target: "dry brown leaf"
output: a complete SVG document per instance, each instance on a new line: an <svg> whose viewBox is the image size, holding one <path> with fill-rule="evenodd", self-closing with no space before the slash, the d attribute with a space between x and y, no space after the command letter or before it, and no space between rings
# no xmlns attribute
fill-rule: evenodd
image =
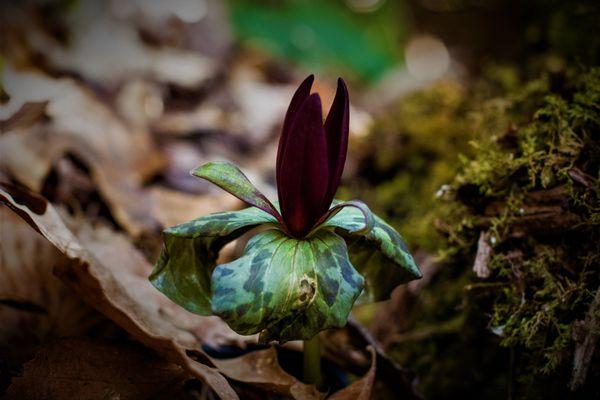
<svg viewBox="0 0 600 400"><path fill-rule="evenodd" d="M276 350L273 347L263 350L254 351L240 357L229 359L220 359L210 358L214 365L228 377L234 380L251 384L269 391L282 395L291 397L297 400L319 399L324 397L324 394L317 391L314 385L308 385L299 381L294 377L283 370L278 363Z"/></svg>
<svg viewBox="0 0 600 400"><path fill-rule="evenodd" d="M163 164L164 160L156 149L148 132L128 127L89 91L71 79L55 79L35 72L19 72L6 65L3 74L3 81L10 100L1 110L0 117L8 118L29 101L47 101L46 110L49 121L6 133L0 137L0 167L29 188L38 193L55 160L68 152L76 155L89 167L93 180L104 198L109 204L115 219L131 234L136 237L145 232L157 230L157 223L152 217L150 205L141 186L146 177L156 172Z"/></svg>
<svg viewBox="0 0 600 400"><path fill-rule="evenodd" d="M20 218L8 209L0 206L0 281L0 319L2 326L0 330L0 352L8 362L17 365L31 357L34 347L49 339L65 336L82 334L88 332L104 318L84 303L62 282L52 275L52 268L70 262L51 243L36 233Z"/></svg>
<svg viewBox="0 0 600 400"><path fill-rule="evenodd" d="M13 379L6 395L9 399L35 400L87 399L89 400L120 399L171 398L181 390L183 382L190 378L189 373L180 366L164 360L148 349L133 343L116 344L88 339L61 339L53 342L41 349L34 359L25 364L22 376Z"/></svg>
<svg viewBox="0 0 600 400"><path fill-rule="evenodd" d="M188 329L182 319L178 319L175 313L171 313L175 306L169 308L170 301L153 289L145 277L134 275L146 269L148 274L150 267L139 253L121 236L107 230L96 231L86 228L84 222L80 221L81 230L78 237L67 227L54 207L42 197L30 192L26 192L8 184L1 184L0 189L0 199L69 258L71 262L56 269L55 273L81 296L84 300L110 318L142 343L158 351L169 359L183 366L206 383L223 399L237 399L238 397L222 375L215 369L190 359L185 352L187 348L201 352L198 333ZM198 321L198 326L208 326L220 320L195 316L189 315ZM100 244L94 240L94 235L104 235ZM133 271L132 276L124 275L127 270ZM179 316L186 311L176 308Z"/></svg>
<svg viewBox="0 0 600 400"><path fill-rule="evenodd" d="M376 374L376 352L372 346L369 346L368 349L371 354L371 366L368 371L364 376L347 387L333 394L329 399L332 400L344 400L348 399L357 400L370 400L373 386Z"/></svg>
<svg viewBox="0 0 600 400"><path fill-rule="evenodd" d="M186 337L189 332L193 335L192 341L182 340L182 344L190 348L194 348L204 343L214 347L225 344L238 343L245 341L234 332L220 319L214 316L206 317L198 316L187 311L166 298L151 285L147 279L151 271L152 267L143 256L130 242L125 236L105 226L98 225L93 227L80 220L69 220L66 215L64 219L68 227L75 235L77 239L95 260L99 260L102 268L100 272L109 272L103 278L104 295L111 299L119 299L124 291L131 299L128 310L139 316L144 316L148 318L147 325L150 330L163 326L165 333L171 335L180 330ZM169 324L157 323L155 318L166 319L179 329L175 331ZM60 275L63 270L57 270ZM68 274L69 270L64 270Z"/></svg>
<svg viewBox="0 0 600 400"><path fill-rule="evenodd" d="M141 129L149 129L151 123L162 115L164 109L163 94L164 90L159 84L139 79L135 79L126 82L120 90L115 100L115 105L120 116L126 120L129 125Z"/></svg>

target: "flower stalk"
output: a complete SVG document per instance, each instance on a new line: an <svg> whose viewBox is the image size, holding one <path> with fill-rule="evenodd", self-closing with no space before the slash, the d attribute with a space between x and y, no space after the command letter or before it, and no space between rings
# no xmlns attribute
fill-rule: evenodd
<svg viewBox="0 0 600 400"><path fill-rule="evenodd" d="M310 384L314 384L319 389L323 389L323 379L321 369L321 341L318 333L313 338L303 341L303 378L305 383Z"/></svg>

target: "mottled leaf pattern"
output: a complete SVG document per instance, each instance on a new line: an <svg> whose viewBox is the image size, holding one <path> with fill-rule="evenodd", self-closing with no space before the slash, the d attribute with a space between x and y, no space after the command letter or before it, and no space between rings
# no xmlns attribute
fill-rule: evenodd
<svg viewBox="0 0 600 400"><path fill-rule="evenodd" d="M235 212L226 212L211 214L189 222L166 229L163 233L164 245L159 258L150 276L150 280L154 286L173 301L189 311L202 315L211 315L210 295L210 279L215 266L215 261L222 246L235 239L248 230L260 224L277 222L275 218L267 213L254 207Z"/></svg>
<svg viewBox="0 0 600 400"><path fill-rule="evenodd" d="M365 217L363 210L353 207L345 207L326 222L322 227L332 227L346 239L352 263L366 280L365 290L358 303L365 303L384 300L388 298L395 287L399 285L421 277L421 273L414 261L404 241L398 232L375 214L371 214L373 221L373 226L367 233L363 233L365 225Z"/></svg>
<svg viewBox="0 0 600 400"><path fill-rule="evenodd" d="M214 313L222 317L233 329L242 334L252 334L260 332L262 341L278 340L283 342L296 339L309 339L321 330L344 325L354 302L361 292L364 281L349 261L346 244L342 238L330 230L320 230L303 240L292 239L279 230L273 229L258 234L250 240L242 257L230 263L217 266L212 276L212 288L213 292L212 307Z"/></svg>
<svg viewBox="0 0 600 400"><path fill-rule="evenodd" d="M306 238L301 240L291 238L279 229L272 229L258 234L250 240L241 258L229 263L215 266L215 261L222 246L257 225L268 224L281 228L275 217L255 207L235 212L216 213L164 230L165 246L150 278L153 284L173 301L192 312L204 315L216 314L222 317L233 329L242 334L253 334L259 332L261 341L309 339L321 330L343 326L355 301L369 302L387 299L394 288L398 285L420 277L419 271L399 234L390 226L371 212L365 204L359 201L343 202L336 201L326 217L326 221Z"/></svg>
<svg viewBox="0 0 600 400"><path fill-rule="evenodd" d="M213 161L205 164L191 171L192 175L209 181L235 196L249 205L254 206L272 215L278 220L282 222L280 214L273 205L249 180L238 167L231 163L226 161Z"/></svg>
<svg viewBox="0 0 600 400"><path fill-rule="evenodd" d="M375 222L374 216L366 204L358 200L352 200L344 202L335 200L333 205L323 217L316 229L329 226L336 228L337 227L342 227L347 231L354 234L365 234L371 231L374 226ZM349 213L344 214L340 217L333 219L341 210L348 207L355 208L354 213L348 214ZM334 220L330 223L329 223L332 219Z"/></svg>

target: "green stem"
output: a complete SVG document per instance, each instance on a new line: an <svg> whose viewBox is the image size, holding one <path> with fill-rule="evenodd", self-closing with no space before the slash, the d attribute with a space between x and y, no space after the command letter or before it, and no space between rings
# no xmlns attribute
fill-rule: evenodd
<svg viewBox="0 0 600 400"><path fill-rule="evenodd" d="M303 374L305 383L311 384L315 384L318 388L322 388L321 359L321 345L318 333L312 339L304 341L304 349L303 353L304 357Z"/></svg>

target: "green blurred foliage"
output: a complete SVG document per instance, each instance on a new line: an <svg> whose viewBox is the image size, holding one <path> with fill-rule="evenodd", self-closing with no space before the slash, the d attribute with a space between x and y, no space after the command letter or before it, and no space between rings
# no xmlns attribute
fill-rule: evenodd
<svg viewBox="0 0 600 400"><path fill-rule="evenodd" d="M239 40L246 45L254 45L276 56L295 61L312 71L328 70L334 74L371 80L375 80L395 65L402 61L403 53L403 45L407 35L407 20L403 2L387 1L377 10L367 13L354 12L342 1L304 0L266 1L232 0L230 5L234 30Z"/></svg>

